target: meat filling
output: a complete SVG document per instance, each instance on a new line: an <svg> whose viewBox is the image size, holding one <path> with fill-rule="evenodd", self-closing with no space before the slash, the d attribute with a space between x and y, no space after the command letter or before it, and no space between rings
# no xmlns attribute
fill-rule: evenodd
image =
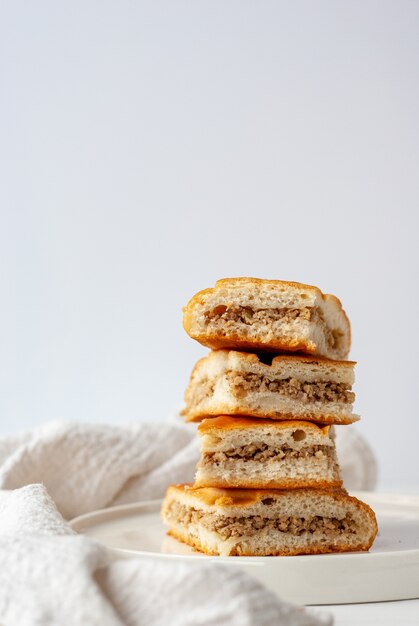
<svg viewBox="0 0 419 626"><path fill-rule="evenodd" d="M205 378L201 380L199 385L193 386L191 391L188 392L188 396L187 401L188 405L196 405L210 398L214 392L215 382Z"/></svg>
<svg viewBox="0 0 419 626"><path fill-rule="evenodd" d="M265 462L274 462L285 459L304 459L312 457L319 459L333 459L333 447L322 445L315 445L307 446L297 449L284 445L280 447L271 447L264 443L257 444L250 444L228 450L209 452L204 453L201 462L203 466L224 463L229 460L239 460Z"/></svg>
<svg viewBox="0 0 419 626"><path fill-rule="evenodd" d="M217 532L224 541L233 537L254 536L262 530L276 530L293 535L301 535L309 533L319 532L331 539L336 537L343 533L356 534L356 524L352 517L348 514L342 519L314 516L306 518L302 517L286 516L275 518L265 518L261 516L235 517L229 517L202 511L173 502L170 506L168 513L169 518L183 525L198 523L208 530Z"/></svg>
<svg viewBox="0 0 419 626"><path fill-rule="evenodd" d="M305 404L318 401L325 402L332 402L353 403L355 399L355 395L351 390L351 385L342 383L326 382L307 382L301 381L295 378L279 379L274 379L255 373L242 374L234 371L226 372L226 376L231 386L233 391L238 397L243 396L250 392L273 392L299 400Z"/></svg>
<svg viewBox="0 0 419 626"><path fill-rule="evenodd" d="M297 318L310 321L316 314L317 308L310 307L296 308L263 309L255 310L250 307L240 306L236 306L228 307L224 305L219 305L210 311L206 312L205 316L207 324L221 320L225 323L239 323L251 326L256 323L265 322L271 323L280 320L291 321Z"/></svg>
<svg viewBox="0 0 419 626"><path fill-rule="evenodd" d="M322 325L328 346L333 349L338 347L342 337L342 333L336 329L330 329L326 324L323 317L322 312L319 307L313 307L265 309L260 309L256 310L250 307L242 306L232 306L220 305L205 313L205 325L218 326L219 321L227 330L239 323L245 326L250 326L261 323L269 325L280 320L287 322L291 322L297 320L303 320L308 321Z"/></svg>

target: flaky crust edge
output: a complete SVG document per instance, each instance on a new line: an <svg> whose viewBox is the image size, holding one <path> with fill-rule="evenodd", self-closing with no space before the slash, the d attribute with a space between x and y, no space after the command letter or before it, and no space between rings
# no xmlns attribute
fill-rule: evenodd
<svg viewBox="0 0 419 626"><path fill-rule="evenodd" d="M279 497L286 497L291 492L295 495L293 489L246 489L242 488L238 489L216 488L196 488L190 483L172 484L168 487L164 501L163 508L170 497L180 494L186 494L193 501L197 501L209 506L230 507L246 507L256 504L268 496ZM362 508L370 514L374 515L373 511L367 504L348 494L344 488L328 489L317 488L315 492L322 495L345 501L349 498L357 508ZM312 495L312 489L307 488L297 490L299 495Z"/></svg>
<svg viewBox="0 0 419 626"><path fill-rule="evenodd" d="M264 411L249 410L249 407L243 408L242 407L232 408L227 405L219 405L207 410L204 413L195 409L188 410L186 407L180 412L186 422L199 422L204 419L223 415L276 420L286 420L312 422L322 425L348 425L353 423L359 421L360 417L354 414L350 415L339 415L327 413L322 413L313 415L301 412L299 415Z"/></svg>
<svg viewBox="0 0 419 626"><path fill-rule="evenodd" d="M192 325L184 326L184 327L189 336L201 344L214 350L224 349L267 352L278 352L282 351L289 352L300 352L316 355L316 348L314 343L309 341L283 340L279 341L271 340L267 343L262 341L259 337L251 338L245 338L230 332L228 338L219 334L197 333L191 334L190 329ZM349 350L345 353L350 354Z"/></svg>
<svg viewBox="0 0 419 626"><path fill-rule="evenodd" d="M284 478L276 481L248 480L244 477L240 485L231 479L225 480L219 478L207 477L196 478L193 488L203 488L207 487L220 488L261 489L288 489L311 488L321 489L338 488L342 486L343 481L338 479L332 480L323 480L303 479L297 480Z"/></svg>
<svg viewBox="0 0 419 626"><path fill-rule="evenodd" d="M201 434L208 432L231 430L238 430L251 428L273 427L278 430L286 428L294 428L309 429L326 437L328 436L330 429L330 425L321 426L313 422L295 419L285 421L250 417L223 415L219 415L203 420L198 427L198 432Z"/></svg>
<svg viewBox="0 0 419 626"><path fill-rule="evenodd" d="M353 368L357 365L357 361L347 360L336 360L317 355L308 355L299 353L295 354L284 353L280 354L272 355L272 359L270 364L265 362L254 352L246 352L220 348L220 349L209 351L206 356L198 360L192 372L192 376L201 363L212 360L226 362L230 356L235 357L240 365L246 366L249 364L256 364L267 369L273 368L277 365L282 365L282 363L292 363L312 365L329 366L332 368Z"/></svg>

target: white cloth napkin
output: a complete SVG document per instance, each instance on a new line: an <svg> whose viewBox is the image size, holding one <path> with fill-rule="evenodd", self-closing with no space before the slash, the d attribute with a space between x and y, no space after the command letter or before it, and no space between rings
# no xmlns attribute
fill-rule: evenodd
<svg viewBox="0 0 419 626"><path fill-rule="evenodd" d="M75 535L63 518L70 518L97 508L162 496L169 483L191 480L198 454L198 448L194 430L178 424L133 424L126 427L60 423L51 423L31 433L0 439L0 625L5 626L85 626L224 625L263 626L270 624L297 626L332 624L331 617L296 608L282 601L245 573L218 565L206 564L201 567L146 559L111 561L105 548L89 538Z"/></svg>

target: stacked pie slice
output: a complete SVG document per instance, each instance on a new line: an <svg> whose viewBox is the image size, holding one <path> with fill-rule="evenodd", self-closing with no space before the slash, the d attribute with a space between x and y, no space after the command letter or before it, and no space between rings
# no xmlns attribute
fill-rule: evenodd
<svg viewBox="0 0 419 626"><path fill-rule="evenodd" d="M205 553L219 555L285 555L368 550L377 534L376 518L370 507L347 494L342 486L334 439L334 424L350 424L359 419L351 410L355 397L352 390L355 363L347 360L350 346L350 325L339 300L311 286L281 281L240 278L219 280L213 289L207 289L195 295L184 309L184 326L189 335L213 350L196 364L186 391L184 414L186 421L199 422L198 431L201 442L201 455L194 484L169 486L161 513L171 535Z"/></svg>

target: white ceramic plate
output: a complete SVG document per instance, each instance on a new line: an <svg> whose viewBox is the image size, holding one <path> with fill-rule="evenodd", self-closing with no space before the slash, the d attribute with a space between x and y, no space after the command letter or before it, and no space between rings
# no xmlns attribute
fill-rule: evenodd
<svg viewBox="0 0 419 626"><path fill-rule="evenodd" d="M156 501L120 506L93 512L74 519L71 523L73 529L94 538L106 546L117 557L151 557L164 560L178 560L191 563L200 563L204 560L213 560L244 569L286 599L301 604L339 604L419 598L419 496L410 496L370 493L356 493L357 497L371 505L378 518L379 534L370 552L286 557L210 557L194 551L189 547L166 535L166 530L159 517L160 502Z"/></svg>

